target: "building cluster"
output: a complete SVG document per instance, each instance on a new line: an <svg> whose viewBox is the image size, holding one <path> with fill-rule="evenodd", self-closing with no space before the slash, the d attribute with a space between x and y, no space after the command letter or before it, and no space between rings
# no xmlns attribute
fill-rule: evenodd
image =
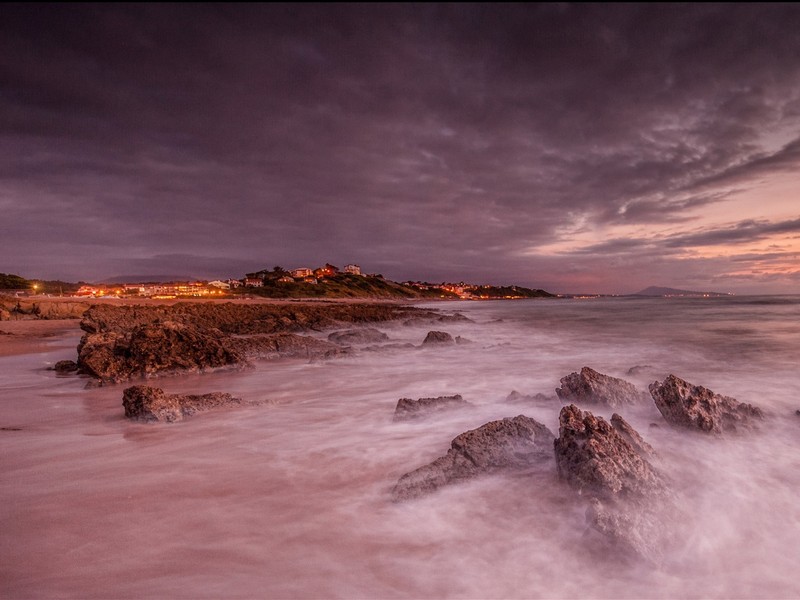
<svg viewBox="0 0 800 600"><path fill-rule="evenodd" d="M285 271L277 267L271 271L265 270L250 274L245 278L242 282L245 287L262 287L267 279L276 281L279 283L302 283L317 284L321 280L337 275L341 272L354 275L362 275L361 266L354 264L348 264L341 270L336 266L326 263L324 266L313 269L306 267L301 267Z"/></svg>
<svg viewBox="0 0 800 600"><path fill-rule="evenodd" d="M303 267L287 271L277 267L270 271L266 270L252 273L241 279L233 279L209 281L195 281L160 283L155 282L99 285L82 285L74 295L81 297L128 297L132 296L165 299L184 297L212 297L225 294L232 289L243 287L263 287L266 280L282 283L317 283L327 277L331 277L340 273L339 268L330 264L326 264L322 267L312 269ZM360 266L355 264L347 264L341 272L353 275L362 275Z"/></svg>
<svg viewBox="0 0 800 600"><path fill-rule="evenodd" d="M463 299L471 299L476 297L473 292L479 287L477 285L469 284L463 282L455 283L445 283L435 284L426 282L414 281L405 281L403 285L419 290L436 290L455 295Z"/></svg>

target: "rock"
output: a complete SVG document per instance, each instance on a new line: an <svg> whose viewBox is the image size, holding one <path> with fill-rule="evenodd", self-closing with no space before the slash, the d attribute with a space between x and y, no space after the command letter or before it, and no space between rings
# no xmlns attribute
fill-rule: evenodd
<svg viewBox="0 0 800 600"><path fill-rule="evenodd" d="M636 430L619 415L614 413L611 418L611 424L624 440L628 442L636 452L645 457L655 457L655 452L651 445L646 442Z"/></svg>
<svg viewBox="0 0 800 600"><path fill-rule="evenodd" d="M472 340L465 338L461 336L456 336L455 339L455 343L460 345L461 344L472 344L473 342Z"/></svg>
<svg viewBox="0 0 800 600"><path fill-rule="evenodd" d="M541 393L537 393L533 395L527 395L523 394L513 389L506 398L505 401L511 403L518 403L549 402L554 400Z"/></svg>
<svg viewBox="0 0 800 600"><path fill-rule="evenodd" d="M799 409L795 411L795 415L800 416L800 409Z"/></svg>
<svg viewBox="0 0 800 600"><path fill-rule="evenodd" d="M328 341L302 335L286 333L231 338L225 342L227 347L249 359L299 358L316 359L330 358L349 353L347 349Z"/></svg>
<svg viewBox="0 0 800 600"><path fill-rule="evenodd" d="M642 400L644 396L634 385L621 379L602 374L588 367L582 367L580 374L574 372L560 379L561 387L555 390L559 398L564 401L576 403L601 404L614 408L622 406L635 404Z"/></svg>
<svg viewBox="0 0 800 600"><path fill-rule="evenodd" d="M580 492L607 499L619 497L645 497L660 493L665 489L663 480L646 458L639 453L620 431L602 418L582 411L573 404L563 407L559 416L559 437L555 442L556 463L559 476ZM614 416L632 430L619 416Z"/></svg>
<svg viewBox="0 0 800 600"><path fill-rule="evenodd" d="M604 544L631 555L656 563L660 563L671 534L667 523L668 519L675 511L665 479L646 458L653 455L652 449L621 416L614 414L611 425L602 418L582 411L573 404L562 408L559 418L559 437L554 443L558 475L589 501L586 515L589 526L602 535Z"/></svg>
<svg viewBox="0 0 800 600"><path fill-rule="evenodd" d="M202 395L190 395L166 394L162 389L143 385L137 385L125 389L123 393L123 403L126 418L143 422L173 422L181 420L196 413L229 406L242 404L242 400L225 393L216 392Z"/></svg>
<svg viewBox="0 0 800 600"><path fill-rule="evenodd" d="M343 345L362 344L371 344L390 340L388 335L374 328L365 328L363 329L354 329L334 332L328 335L328 340L337 344Z"/></svg>
<svg viewBox="0 0 800 600"><path fill-rule="evenodd" d="M454 395L450 396L442 396L434 398L421 398L417 400L413 400L408 398L401 398L398 402L394 414L394 421L400 421L417 419L434 413L466 407L471 405L463 399L461 395Z"/></svg>
<svg viewBox="0 0 800 600"><path fill-rule="evenodd" d="M402 476L392 491L393 501L402 501L418 497L434 491L445 485L470 479L483 474L509 470L523 470L549 463L552 459L552 447L554 436L545 426L530 417L520 416L489 422L478 428L461 434L453 440L447 454L426 465Z"/></svg>
<svg viewBox="0 0 800 600"><path fill-rule="evenodd" d="M233 397L229 394L216 392L202 395L165 394L163 389L140 385L124 389L123 402L126 417L135 420L146 422L158 421L165 422L174 422L196 413L236 404L241 404L241 399Z"/></svg>
<svg viewBox="0 0 800 600"><path fill-rule="evenodd" d="M82 371L104 382L121 382L136 376L150 376L155 374L182 371L196 371L233 365L245 362L245 357L226 345L221 332L211 329L204 331L196 327L173 322L137 326L128 337L114 332L88 334L82 339L79 349L78 365Z"/></svg>
<svg viewBox="0 0 800 600"><path fill-rule="evenodd" d="M474 321L460 313L455 313L452 315L443 315L436 320L443 323L461 322L462 323L473 323Z"/></svg>
<svg viewBox="0 0 800 600"><path fill-rule="evenodd" d="M59 373L67 373L74 372L78 370L78 365L75 361L69 360L62 360L55 363L53 370Z"/></svg>
<svg viewBox="0 0 800 600"><path fill-rule="evenodd" d="M454 344L455 342L453 338L450 334L446 332L434 331L430 331L426 336L423 342L423 345L451 344Z"/></svg>
<svg viewBox="0 0 800 600"><path fill-rule="evenodd" d="M764 418L761 409L750 404L741 403L733 398L717 394L702 386L695 386L671 374L663 381L650 384L649 389L657 407L667 422L673 425L695 429L708 433L721 433L725 431L735 431L738 427L754 425L754 421Z"/></svg>

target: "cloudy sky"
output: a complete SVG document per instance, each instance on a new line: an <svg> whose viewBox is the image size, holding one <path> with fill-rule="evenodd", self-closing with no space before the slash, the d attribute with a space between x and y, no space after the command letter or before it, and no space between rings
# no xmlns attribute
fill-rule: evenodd
<svg viewBox="0 0 800 600"><path fill-rule="evenodd" d="M0 26L0 270L29 277L94 280L124 275L238 276L265 267L355 263L390 278L525 284L558 292L632 292L649 285L736 292L800 293L800 5L544 5L233 6L173 5L1 7Z"/></svg>

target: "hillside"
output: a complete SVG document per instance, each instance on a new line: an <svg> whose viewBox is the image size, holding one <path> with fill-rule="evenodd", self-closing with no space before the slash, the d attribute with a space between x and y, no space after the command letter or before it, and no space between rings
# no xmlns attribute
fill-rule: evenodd
<svg viewBox="0 0 800 600"><path fill-rule="evenodd" d="M317 283L279 281L277 277L264 277L263 287L250 287L231 290L231 294L242 294L275 298L395 298L401 299L424 298L457 298L454 294L440 290L418 290L375 276L367 276L339 273L319 279Z"/></svg>

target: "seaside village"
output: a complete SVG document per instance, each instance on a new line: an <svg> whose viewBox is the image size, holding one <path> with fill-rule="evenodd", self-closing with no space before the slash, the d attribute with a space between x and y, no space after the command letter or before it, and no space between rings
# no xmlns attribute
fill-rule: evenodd
<svg viewBox="0 0 800 600"><path fill-rule="evenodd" d="M316 285L342 273L352 275L366 277L377 277L383 279L382 275L363 274L360 266L356 264L348 264L342 269L330 264L314 269L303 267L287 270L277 267L248 274L244 278L209 281L198 281L150 282L115 284L82 285L74 295L80 297L144 297L158 299L172 299L182 297L225 297L235 290L242 293L247 291L237 288L262 288L267 280L279 284L307 284ZM470 298L468 291L477 287L462 282L434 284L415 281L409 281L402 284L420 290L439 290L465 298Z"/></svg>

